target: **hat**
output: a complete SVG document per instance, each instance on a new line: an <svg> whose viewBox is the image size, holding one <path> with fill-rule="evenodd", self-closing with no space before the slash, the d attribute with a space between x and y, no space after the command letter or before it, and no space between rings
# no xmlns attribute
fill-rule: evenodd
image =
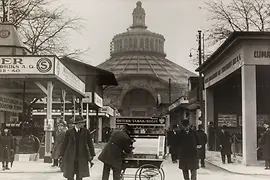
<svg viewBox="0 0 270 180"><path fill-rule="evenodd" d="M85 120L82 116L76 116L74 121L73 124L76 124L86 122L86 118Z"/></svg>
<svg viewBox="0 0 270 180"><path fill-rule="evenodd" d="M63 120L60 120L57 124L57 126L63 125L61 126L67 126L67 122Z"/></svg>
<svg viewBox="0 0 270 180"><path fill-rule="evenodd" d="M182 126L186 127L186 126L190 125L189 121L190 120L186 119L182 121Z"/></svg>

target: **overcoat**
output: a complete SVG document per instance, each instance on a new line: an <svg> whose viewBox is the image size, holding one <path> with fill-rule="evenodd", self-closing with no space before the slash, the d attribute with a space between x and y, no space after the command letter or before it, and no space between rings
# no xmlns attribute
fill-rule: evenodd
<svg viewBox="0 0 270 180"><path fill-rule="evenodd" d="M231 145L231 138L230 134L226 131L224 133L222 132L220 133L219 138L220 145L222 145L221 152L222 155L230 155L232 154Z"/></svg>
<svg viewBox="0 0 270 180"><path fill-rule="evenodd" d="M92 157L96 156L95 155L94 146L92 140L89 130L85 129L86 128L81 128L81 132L80 132L79 136L78 160L79 178L89 177L90 176L89 169L89 163L88 165L89 157L89 152ZM75 128L70 128L72 129L67 130L65 134L65 136L60 152L60 156L63 156L63 176L66 178L73 178L74 176L73 171L74 173L74 167L76 148L76 132Z"/></svg>
<svg viewBox="0 0 270 180"><path fill-rule="evenodd" d="M98 158L101 161L105 164L111 165L113 167L119 169L121 169L123 164L122 164L125 156L126 155L122 152L129 153L132 151L131 145L132 147L132 140L128 134L124 131L115 131L111 136L111 137L106 145Z"/></svg>
<svg viewBox="0 0 270 180"><path fill-rule="evenodd" d="M205 159L205 153L206 149L205 146L207 142L207 137L206 133L202 130L197 130L197 134L199 143L199 145L203 146L202 147L198 149L198 158L201 159Z"/></svg>
<svg viewBox="0 0 270 180"><path fill-rule="evenodd" d="M174 130L171 130L167 132L167 143L169 147L169 153L173 154L177 154L178 153L177 144L178 139L176 138L178 138L177 133L178 135L178 131Z"/></svg>
<svg viewBox="0 0 270 180"><path fill-rule="evenodd" d="M63 132L60 132L56 134L53 148L51 158L54 159L59 159L60 155L60 153L61 147L64 141L65 135L65 131L61 131Z"/></svg>
<svg viewBox="0 0 270 180"><path fill-rule="evenodd" d="M179 158L179 168L183 170L195 170L199 168L198 161L197 149L197 145L199 145L198 138L195 130L190 129L188 133L184 130L181 130L178 134L178 138L179 154L178 152Z"/></svg>
<svg viewBox="0 0 270 180"><path fill-rule="evenodd" d="M263 156L265 160L269 160L270 158L270 129L269 129L265 131L261 139L260 140L261 145L262 143L263 151Z"/></svg>
<svg viewBox="0 0 270 180"><path fill-rule="evenodd" d="M12 162L13 160L13 156L12 158L14 151L14 141L12 135L6 135L8 136L3 135L1 136L0 137L0 155L1 161L5 161Z"/></svg>

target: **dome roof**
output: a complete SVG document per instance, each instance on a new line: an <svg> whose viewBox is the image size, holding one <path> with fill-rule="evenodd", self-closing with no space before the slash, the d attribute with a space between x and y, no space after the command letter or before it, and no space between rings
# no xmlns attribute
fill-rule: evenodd
<svg viewBox="0 0 270 180"><path fill-rule="evenodd" d="M111 46L111 58L103 63L99 65L99 67L109 71L113 72L117 78L123 75L148 75L155 76L168 82L170 78L174 82L187 85L189 76L195 76L197 75L184 68L166 59L166 55L164 51L164 45L165 39L163 35L151 32L152 31L147 30L147 26L145 24L145 11L142 7L142 3L140 1L136 3L137 6L132 13L133 17L133 24L126 32L119 34L115 35L112 41Z"/></svg>
<svg viewBox="0 0 270 180"><path fill-rule="evenodd" d="M117 78L123 75L148 75L155 76L168 82L170 78L174 82L181 84L187 84L187 81L190 76L195 76L197 75L184 68L176 64L161 56L158 56L154 54L146 53L145 54L139 53L130 53L124 55L113 57L103 63L99 65L100 68L105 69L114 73Z"/></svg>

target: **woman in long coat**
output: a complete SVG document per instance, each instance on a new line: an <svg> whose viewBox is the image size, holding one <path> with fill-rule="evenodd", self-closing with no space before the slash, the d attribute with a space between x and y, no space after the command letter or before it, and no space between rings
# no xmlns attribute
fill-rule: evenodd
<svg viewBox="0 0 270 180"><path fill-rule="evenodd" d="M262 143L263 149L263 156L265 160L265 169L270 169L270 131L269 124L265 124L264 127L265 125L266 130L261 139L260 140L261 145Z"/></svg>
<svg viewBox="0 0 270 180"><path fill-rule="evenodd" d="M61 147L65 137L65 133L67 129L66 123L64 122L59 122L57 126L57 128L54 144L51 157L53 160L53 166L58 166L58 160L60 157L60 153Z"/></svg>

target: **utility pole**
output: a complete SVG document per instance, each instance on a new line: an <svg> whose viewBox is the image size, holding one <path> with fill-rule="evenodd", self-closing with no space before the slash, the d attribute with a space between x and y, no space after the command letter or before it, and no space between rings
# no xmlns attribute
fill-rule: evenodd
<svg viewBox="0 0 270 180"><path fill-rule="evenodd" d="M204 110L203 93L203 79L202 74L203 73L199 72L199 99L200 103L201 117L202 124L204 124L205 121ZM201 66L202 62L202 33L200 29L198 32L198 45L199 61L199 66Z"/></svg>

